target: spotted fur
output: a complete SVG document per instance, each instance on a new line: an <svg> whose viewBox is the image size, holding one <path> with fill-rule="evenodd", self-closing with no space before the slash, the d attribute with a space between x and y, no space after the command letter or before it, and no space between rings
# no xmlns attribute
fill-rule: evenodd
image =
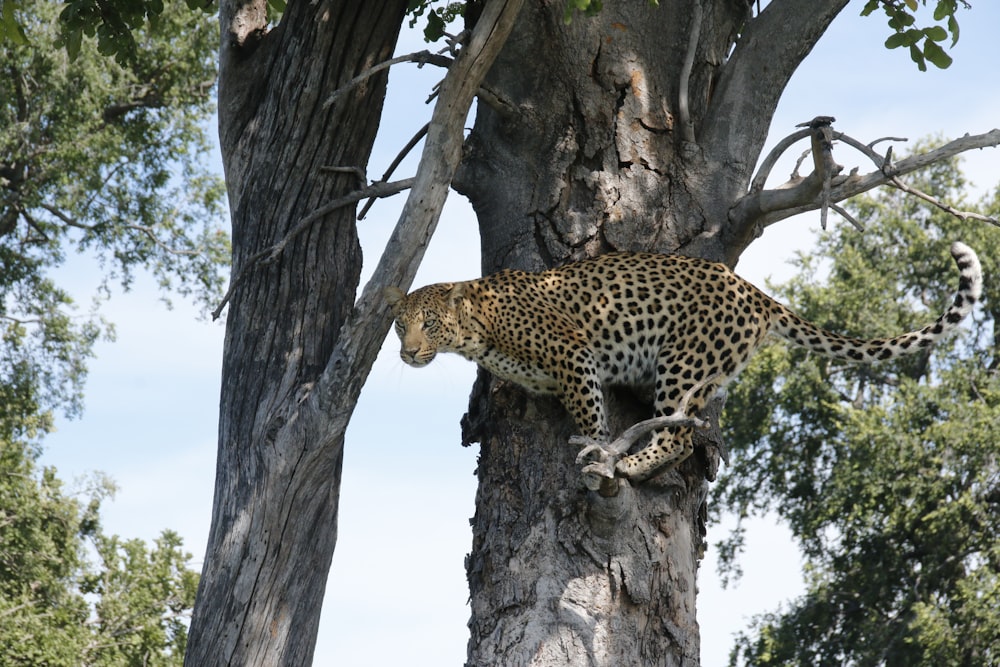
<svg viewBox="0 0 1000 667"><path fill-rule="evenodd" d="M556 395L574 418L581 433L603 441L609 436L603 390L604 385L653 386L655 415L672 415L685 395L691 392L687 412L696 415L717 390L735 377L769 332L825 356L867 364L917 352L950 333L971 310L981 294L981 268L974 250L957 241L950 249L960 271L959 288L949 309L930 326L894 337L863 341L833 333L808 323L721 264L690 257L635 253L610 254L535 273L507 270L472 281L433 284L406 295L394 287L386 291L401 342L401 358L416 368L428 364L438 352L455 352L475 362L497 376L516 383L535 393ZM681 462L692 453L691 429L683 427L657 432L647 447L618 461L615 473L637 481Z"/></svg>

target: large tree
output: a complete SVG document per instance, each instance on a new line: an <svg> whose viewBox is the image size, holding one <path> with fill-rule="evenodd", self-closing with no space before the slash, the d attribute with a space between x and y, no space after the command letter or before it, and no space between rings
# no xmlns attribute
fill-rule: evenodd
<svg viewBox="0 0 1000 667"><path fill-rule="evenodd" d="M615 249L675 251L733 263L764 226L796 212L826 207L968 147L997 144L999 133L970 138L898 164L869 150L874 166L869 175L843 176L833 158L831 120L819 118L794 138L810 140L815 154L811 173L777 190L764 187L769 160L754 178L770 118L790 76L847 2L775 0L756 13L752 3L665 0L653 8L647 2L575 3L596 15L568 14L566 3L514 0L467 3L465 34L453 58L421 56L448 65L407 205L370 282L357 298L360 258L353 211L381 110L386 72L371 68L389 58L408 3L295 2L270 26L264 0L222 1L219 103L220 135L233 223L233 272L223 367L218 466L212 526L186 664L307 664L312 655L323 587L334 547L345 428L390 319L379 294L385 285L409 287L450 185L472 200L479 220L484 272L506 267L534 269ZM482 443L473 550L467 564L473 602L469 664L696 664L699 657L695 575L702 550L706 492L718 466L718 438L709 433L686 464L642 485L612 484L595 494L584 489L571 447L572 422L554 400L530 400L522 390L482 374L474 390L463 437ZM867 9L886 9L896 34L891 45L908 47L919 64L946 64L937 43L955 31L956 2L937 2L936 25L918 30L908 14L915 3L869 2ZM624 395L615 397L614 422L619 427L648 416L649 408ZM473 131L463 143L464 117L475 94L480 100ZM378 195L395 188L377 183L361 192Z"/></svg>
<svg viewBox="0 0 1000 667"><path fill-rule="evenodd" d="M1000 463L996 456L1000 400L998 389L998 287L994 281L985 284L981 307L966 330L923 355L875 368L839 365L777 345L758 355L731 390L723 425L734 458L714 489L715 511L726 509L741 517L771 509L787 521L807 561L808 591L786 608L761 616L737 644L733 664L762 665L812 664L987 665L1000 660L1000 607L995 603L1000 585ZM979 250L986 276L996 276L1000 230L988 225L973 230L952 215L901 191L884 191L851 203L850 210L870 230L865 234L821 233L816 253L798 258L799 275L778 290L803 316L861 337L910 326L926 317L924 303L943 308L953 281L944 247L959 235ZM943 161L909 183L941 200L961 201L966 184L952 161ZM744 533L738 528L727 540L722 552L735 556ZM1000 211L1000 191L995 191L981 211L996 216ZM731 575L734 560L725 561Z"/></svg>
<svg viewBox="0 0 1000 667"><path fill-rule="evenodd" d="M128 38L140 46L117 62L104 57L105 45L66 36L80 2L63 9L58 3L4 1L0 10L0 371L0 640L2 664L59 665L180 664L185 647L187 622L198 580L176 534L165 530L155 546L105 533L100 524L100 501L113 491L113 484L99 476L83 491L64 486L54 468L38 466L42 444L58 410L72 417L81 413L83 382L95 341L110 330L96 309L82 315L58 279L57 269L74 251L91 256L104 268L105 288L117 280L127 289L135 272L149 269L163 285L213 301L219 296L229 239L221 229L223 186L202 159L208 146L204 130L213 108L215 27L210 17L175 5L160 14L154 26L140 21Z"/></svg>

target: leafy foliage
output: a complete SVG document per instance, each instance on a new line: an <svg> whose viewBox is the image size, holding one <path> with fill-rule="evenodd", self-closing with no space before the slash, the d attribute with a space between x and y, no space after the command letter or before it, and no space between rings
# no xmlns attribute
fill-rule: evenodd
<svg viewBox="0 0 1000 667"><path fill-rule="evenodd" d="M983 302L963 334L923 355L873 367L842 365L782 346L772 346L756 357L731 392L724 425L734 462L714 490L718 507L743 517L772 510L787 521L807 558L808 592L788 608L758 618L750 632L739 636L730 664L779 665L986 665L1000 661L1000 542L1000 464L996 452L1000 405L1000 359L998 345L1000 233L995 229L961 222L906 195L890 191L854 204L858 217L871 223L864 237L847 232L821 235L816 255L797 259L802 275L776 290L803 316L832 329L867 338L916 328L944 309L954 288L955 270L946 248L959 237L978 250L986 276ZM954 162L935 165L916 186L946 200L960 202L964 182ZM732 576L743 536L739 529L721 548ZM1000 191L982 206L994 215L1000 211ZM816 275L828 266L829 276L822 285Z"/></svg>
<svg viewBox="0 0 1000 667"><path fill-rule="evenodd" d="M956 16L960 4L967 9L971 6L964 0L935 0L933 14L934 25L923 28L916 27L917 14L920 6L927 6L927 0L868 0L861 13L864 17L881 8L888 18L888 25L895 32L885 41L885 46L890 49L906 47L912 59L921 71L926 71L928 61L940 69L947 69L953 60L939 44L950 37L952 47L959 39L959 27Z"/></svg>
<svg viewBox="0 0 1000 667"><path fill-rule="evenodd" d="M163 0L68 0L59 16L61 32L58 44L65 47L71 59L77 59L85 36L96 39L99 53L105 56L113 56L120 65L125 66L135 62L139 56L138 37L148 25L154 28L163 15L165 8ZM217 10L215 0L184 0L188 9L213 13Z"/></svg>
<svg viewBox="0 0 1000 667"><path fill-rule="evenodd" d="M407 11L411 16L409 25L412 29L426 13L426 24L423 31L426 42L436 42L444 36L447 26L461 16L465 16L468 10L470 18L481 11L481 1L473 0L469 2L443 2L439 0L410 0ZM439 8L434 5L441 5Z"/></svg>
<svg viewBox="0 0 1000 667"><path fill-rule="evenodd" d="M66 494L53 469L36 469L36 451L5 433L0 436L0 554L0 644L4 647L0 665L38 665L75 667L82 664L114 667L136 665L181 665L186 639L185 621L193 604L199 575L188 568L191 556L182 551L179 537L166 530L151 550L140 540L123 541L103 533L98 520L101 501L115 490L107 479L96 478L84 503ZM88 562L87 551L97 552L98 563Z"/></svg>
<svg viewBox="0 0 1000 667"><path fill-rule="evenodd" d="M79 317L69 296L52 276L72 250L95 254L104 267L107 281L118 280L127 288L136 268L149 268L164 286L212 300L219 291L228 256L228 237L221 230L224 188L203 166L207 143L203 128L212 110L210 98L215 78L214 48L217 31L208 17L161 7L141 21L131 14L115 17L119 3L101 3L101 21L123 21L131 47L106 29L79 27L98 42L71 33L65 50L50 48L66 35L56 2L21 3L3 0L0 48L0 318L0 642L0 665L180 665L186 641L186 618L193 604L197 579L175 533L165 532L153 546L104 534L99 523L100 503L115 490L109 481L97 476L81 499L65 491L53 468L38 469L39 440L51 427L53 409L79 412L86 362L97 338L112 331L95 312ZM76 2L64 10L92 17L96 3ZM118 64L100 54L115 54Z"/></svg>
<svg viewBox="0 0 1000 667"><path fill-rule="evenodd" d="M222 231L224 190L221 180L205 168L208 145L204 127L212 109L217 31L209 17L165 7L154 24L130 31L138 46L127 69L99 55L100 46L82 39L75 59L50 46L59 38L58 6L54 3L34 3L17 13L27 41L0 41L0 188L0 255L4 269L0 279L0 391L30 397L40 414L58 405L72 413L79 409L79 391L93 342L109 329L94 312L82 319L73 311L70 296L58 287L51 273L72 250L94 253L105 268L107 280L118 280L127 288L137 267L150 269L164 287L210 300L218 296L228 258L228 236Z"/></svg>

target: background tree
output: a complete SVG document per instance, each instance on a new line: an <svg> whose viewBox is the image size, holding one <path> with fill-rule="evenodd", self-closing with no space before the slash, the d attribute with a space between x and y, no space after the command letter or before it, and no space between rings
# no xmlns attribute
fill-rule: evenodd
<svg viewBox="0 0 1000 667"><path fill-rule="evenodd" d="M95 310L81 317L70 298L51 276L71 251L92 253L105 269L105 288L116 280L127 289L137 268L150 269L164 287L210 300L218 297L229 239L220 228L222 182L204 167L206 118L211 114L215 73L213 20L174 6L129 35L140 46L117 64L101 55L94 41L80 37L63 49L54 48L65 36L57 3L19 3L3 1L0 52L0 386L0 630L4 664L180 664L186 643L186 617L193 603L197 578L176 534L164 532L154 546L105 534L99 523L100 501L113 492L113 484L99 477L81 494L66 493L54 470L37 466L42 440L51 429L55 411L79 415L87 360L98 337L112 331Z"/></svg>
<svg viewBox="0 0 1000 667"><path fill-rule="evenodd" d="M1000 419L996 280L987 279L980 311L965 334L918 357L872 369L831 363L779 345L757 356L731 391L724 427L734 458L715 488L715 509L744 517L770 509L787 521L806 558L809 590L789 607L758 618L751 632L741 635L731 663L753 665L815 664L982 665L995 663L1000 655L1000 611L994 603L1000 586L1000 551L994 537L1000 527L1000 470L996 456L997 424ZM863 235L822 233L815 253L798 259L799 277L775 289L803 316L864 338L914 325L944 304L955 280L948 273L947 241L961 236L980 250L986 277L996 276L1000 234L996 228L972 228L943 211L896 190L854 200L849 208L870 230ZM920 175L911 185L942 200L961 202L966 184L952 159ZM997 192L978 209L995 217L1000 211ZM731 557L738 552L742 533L737 529L724 549Z"/></svg>
<svg viewBox="0 0 1000 667"><path fill-rule="evenodd" d="M29 440L39 432L30 421L20 424L8 414L0 422L0 620L0 642L4 647L0 665L42 665L74 667L81 664L109 666L181 664L187 637L186 621L194 602L198 576L190 567L191 555L182 550L179 536L166 530L151 548L140 540L122 540L103 531L99 519L101 501L115 492L112 482L98 475L81 494L68 493L52 468L37 467L38 447ZM4 404L22 409L29 406Z"/></svg>
<svg viewBox="0 0 1000 667"><path fill-rule="evenodd" d="M71 311L71 299L49 276L70 251L91 252L106 269L106 281L119 281L126 290L137 267L148 268L165 288L209 300L217 298L227 259L228 237L220 228L223 185L206 167L205 122L211 114L215 69L212 44L215 31L210 18L173 6L152 26L137 30L134 37L143 47L125 67L101 56L92 40L81 41L73 58L52 46L61 38L58 4L35 3L15 12L25 36L22 41L7 39L0 44L0 154L0 249L4 270L0 276L0 322L4 335L2 379L10 385L28 384L39 397L41 412L59 406L77 412L87 357L104 324L97 317L79 318Z"/></svg>
<svg viewBox="0 0 1000 667"><path fill-rule="evenodd" d="M370 75L370 67L388 58L406 8L404 3L293 3L272 30L264 1L221 2L220 135L234 229L234 271L224 361L218 474L212 528L187 659L189 664L305 664L311 656L322 588L334 548L344 428L389 322L378 295L384 284L409 285L460 158L464 160L455 184L475 205L482 235L484 269L532 268L615 249L679 251L734 263L762 226L797 212L827 207L958 150L997 143L996 134L970 138L906 163L874 155L875 170L859 178L841 176L829 150L835 133L822 119L800 134L814 143L814 172L782 189L766 189L766 168L754 178L769 120L785 84L847 0L800 4L776 0L754 15L750 3L673 0L654 10L643 3L614 3L589 20L566 22L563 2L490 2L469 4L471 34L449 66L408 204L372 281L355 302L360 262L351 204L365 168L384 90L384 74ZM469 562L473 614L470 664L584 661L626 664L696 662L695 581L707 484L717 467L717 450L709 440L697 459L651 483L604 498L581 491L573 453L562 445L572 428L554 401L529 401L518 389L481 378L466 425L466 440L483 443L474 543ZM906 46L920 63L944 64L938 43L954 31L955 1L934 4L938 29L913 27L914 2L869 2L864 8L889 13L896 46ZM474 128L461 154L464 113L491 64ZM649 410L621 397L618 424L635 421Z"/></svg>

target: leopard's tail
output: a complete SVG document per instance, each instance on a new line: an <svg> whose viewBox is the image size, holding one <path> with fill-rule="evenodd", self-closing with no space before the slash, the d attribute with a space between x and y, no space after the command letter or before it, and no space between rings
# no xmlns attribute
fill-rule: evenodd
<svg viewBox="0 0 1000 667"><path fill-rule="evenodd" d="M773 333L793 343L825 356L863 363L885 360L920 351L946 336L971 312L980 297L982 289L982 270L978 257L972 248L960 242L955 242L950 249L959 269L959 287L949 309L933 323L918 330L893 337L865 340L847 337L822 329L802 319L784 307L772 325Z"/></svg>

